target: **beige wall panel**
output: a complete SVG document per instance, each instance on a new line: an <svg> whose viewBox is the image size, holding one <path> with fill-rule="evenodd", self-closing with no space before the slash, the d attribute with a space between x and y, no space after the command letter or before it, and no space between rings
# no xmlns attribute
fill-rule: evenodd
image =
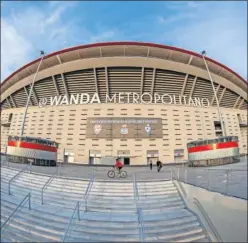
<svg viewBox="0 0 248 243"><path fill-rule="evenodd" d="M63 160L64 149L73 151L75 155L75 162L84 163L88 163L89 155L89 150L100 150L103 157L111 154L116 157L118 150L127 150L131 151L131 156L137 156L131 158L131 164L146 164L147 160L146 154L148 150L159 150L159 158L165 163L174 162L174 149L184 149L184 159L187 160L187 152L186 143L192 140L211 138L215 137L213 120L218 120L217 109L212 107L206 108L202 108L168 105L135 105L131 104L127 105L111 104L93 104L91 105L81 105L63 106L42 108L34 107L30 107L28 113L28 119L25 134L30 136L47 137L60 143L58 159ZM113 117L121 116L122 109L126 109L125 113L127 117L162 117L163 138L159 139L127 139L127 141L122 141L118 139L109 140L103 139L94 140L85 138L86 130L86 121L87 117L105 117L109 109L114 109L110 111ZM241 118L247 121L247 111L223 108L221 110L226 125L227 135L235 135L239 137L240 153L247 153L247 128L240 128L237 114L240 114ZM1 152L5 151L8 134L19 134L21 125L24 108L2 110L1 121L6 121L10 113L14 113L10 128L1 126ZM135 116L134 111L139 109L142 115ZM153 111L154 116L147 116Z"/></svg>

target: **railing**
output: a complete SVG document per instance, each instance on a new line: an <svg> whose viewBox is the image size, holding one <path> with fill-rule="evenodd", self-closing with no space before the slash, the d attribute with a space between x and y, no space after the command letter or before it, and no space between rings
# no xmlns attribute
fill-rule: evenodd
<svg viewBox="0 0 248 243"><path fill-rule="evenodd" d="M79 201L77 202L71 217L65 232L63 237L61 241L62 242L64 242L67 236L72 224L74 217L74 216L77 211L77 216L79 221L80 219L80 205Z"/></svg>
<svg viewBox="0 0 248 243"><path fill-rule="evenodd" d="M140 227L139 229L140 233L140 241L142 242L146 242L146 237L144 228L143 217L143 213L141 208L137 208L138 218L139 223Z"/></svg>
<svg viewBox="0 0 248 243"><path fill-rule="evenodd" d="M56 176L60 170L61 164L60 164L56 171L55 171L45 184L42 188L41 191L41 204L43 205L44 202L43 197L44 191Z"/></svg>
<svg viewBox="0 0 248 243"><path fill-rule="evenodd" d="M208 224L208 225L211 229L218 242L223 242L218 232L213 224L211 220L206 212L198 199L194 198L192 199L195 201L193 201L196 205L204 218Z"/></svg>
<svg viewBox="0 0 248 243"><path fill-rule="evenodd" d="M137 183L136 176L134 172L133 174L133 183L134 197L136 205L137 214L138 216L139 232L140 241L143 242L147 241L146 240L144 225L143 220L143 214L142 210L139 206L139 195Z"/></svg>
<svg viewBox="0 0 248 243"><path fill-rule="evenodd" d="M5 221L2 225L1 228L1 233L2 235L5 228L4 227L8 224L6 223L10 223L10 222L13 217L13 216L17 211L19 209L23 206L25 205L27 199L29 203L29 210L31 210L31 195L29 192L19 204L16 208Z"/></svg>
<svg viewBox="0 0 248 243"><path fill-rule="evenodd" d="M204 225L203 225L201 220L197 213L190 209L187 205L187 203L185 199L187 196L185 191L183 187L180 182L181 181L177 181L177 185L174 181L173 183L177 189L179 196L183 202L185 208L189 211L196 217L206 236L208 238L208 242L211 242L211 238L210 240L209 234ZM182 196L182 192L183 194L185 196ZM208 221L207 222L208 224Z"/></svg>
<svg viewBox="0 0 248 243"><path fill-rule="evenodd" d="M178 182L178 186L174 183L174 180L173 183L176 187L181 197L184 200L184 197L187 197L187 195L186 192L180 181L177 181ZM182 197L181 193L180 193L180 190L181 190L181 192L182 192L184 197ZM178 186L180 187L178 188ZM180 190L179 189L180 188Z"/></svg>
<svg viewBox="0 0 248 243"><path fill-rule="evenodd" d="M244 199L247 199L247 169L243 170L233 169L221 169L215 168L217 169L193 168L185 168L180 167L174 168L173 179L180 181L212 191L221 193L225 195L232 196Z"/></svg>
<svg viewBox="0 0 248 243"><path fill-rule="evenodd" d="M133 175L133 183L134 197L135 200L139 200L139 195L137 183L136 176L134 172Z"/></svg>
<svg viewBox="0 0 248 243"><path fill-rule="evenodd" d="M9 180L8 185L8 194L11 195L10 188L11 182L18 178L27 168L29 165L28 163L22 170L17 173L14 177Z"/></svg>
<svg viewBox="0 0 248 243"><path fill-rule="evenodd" d="M95 171L93 171L93 173L92 177L89 181L86 191L84 197L85 211L86 213L87 209L87 205L88 197L89 195L94 182L95 176Z"/></svg>

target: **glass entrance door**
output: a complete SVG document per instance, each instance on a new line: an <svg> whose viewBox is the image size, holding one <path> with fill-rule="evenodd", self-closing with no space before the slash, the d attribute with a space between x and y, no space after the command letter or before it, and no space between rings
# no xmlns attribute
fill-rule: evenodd
<svg viewBox="0 0 248 243"><path fill-rule="evenodd" d="M124 157L124 165L130 165L130 158L128 157Z"/></svg>

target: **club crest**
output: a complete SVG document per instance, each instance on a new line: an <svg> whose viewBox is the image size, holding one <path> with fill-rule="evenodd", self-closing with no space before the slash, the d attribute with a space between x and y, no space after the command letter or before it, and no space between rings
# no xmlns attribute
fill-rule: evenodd
<svg viewBox="0 0 248 243"><path fill-rule="evenodd" d="M95 126L94 124L94 132L96 135L100 134L101 130L102 130L102 126L100 124L96 124Z"/></svg>
<svg viewBox="0 0 248 243"><path fill-rule="evenodd" d="M128 129L126 124L122 125L122 127L120 131L122 132L120 133L124 135L128 134Z"/></svg>

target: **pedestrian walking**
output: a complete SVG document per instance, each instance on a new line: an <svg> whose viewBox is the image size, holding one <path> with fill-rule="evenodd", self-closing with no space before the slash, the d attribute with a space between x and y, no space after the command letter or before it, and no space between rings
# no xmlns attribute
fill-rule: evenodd
<svg viewBox="0 0 248 243"><path fill-rule="evenodd" d="M149 166L150 164L150 169L151 171L153 166L152 162L151 160Z"/></svg>
<svg viewBox="0 0 248 243"><path fill-rule="evenodd" d="M162 163L163 162L159 161L159 166L158 171L159 173L162 168Z"/></svg>
<svg viewBox="0 0 248 243"><path fill-rule="evenodd" d="M160 171L162 167L162 162L158 160L157 159L156 165L157 163L157 172L161 172Z"/></svg>
<svg viewBox="0 0 248 243"><path fill-rule="evenodd" d="M160 161L158 159L156 163L157 167L157 171L159 172L159 167Z"/></svg>

